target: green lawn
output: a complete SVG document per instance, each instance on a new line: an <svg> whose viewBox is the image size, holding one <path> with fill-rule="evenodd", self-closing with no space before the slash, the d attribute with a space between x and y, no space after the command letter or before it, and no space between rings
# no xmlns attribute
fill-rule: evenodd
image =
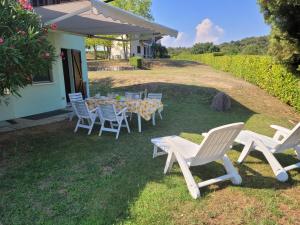
<svg viewBox="0 0 300 225"><path fill-rule="evenodd" d="M166 156L152 159L152 147L150 138L173 134L181 136L198 143L202 140L201 133L220 125L240 121L246 122L246 128L266 134L273 135L269 125L274 123L291 127L287 117L282 112L270 114L257 112L245 107L249 103L234 101L231 111L225 113L213 112L209 106L210 101L217 89L194 83L194 85L178 79L195 68L158 68L151 71L122 72L127 75L122 78L122 73L109 73L93 74L94 83L91 88L94 92L98 90L106 91L142 90L146 87L150 90L163 91L165 108L162 122L158 119L155 128L148 122L143 121L143 132L138 134L136 118L130 123L133 132L129 134L123 129L117 142L112 133L105 133L99 138L97 126L91 136L87 136L85 129L73 134L75 120L71 123L67 121L6 134L0 137L1 160L0 165L0 224L7 225L28 224L78 224L82 225L93 224L293 224L300 223L299 215L300 177L299 170L291 171L289 182L279 183L273 176L272 171L260 154L252 154L241 166L234 163L243 178L242 186L233 186L229 181L200 189L202 197L194 201L189 194L183 177L177 164L169 175L162 175ZM193 173L197 180L215 177L224 173L222 165L218 163L213 163L192 169ZM280 162L285 165L296 161L292 153L279 155ZM238 146L229 152L229 156L235 163L242 148ZM168 70L175 78L169 82L154 82L167 76ZM135 84L125 84L120 80L133 78ZM187 73L174 74L175 69ZM282 106L284 111L291 110L286 106ZM153 82L149 80L153 72ZM198 74L192 74L193 78L197 78ZM258 105L261 99L256 99Z"/></svg>

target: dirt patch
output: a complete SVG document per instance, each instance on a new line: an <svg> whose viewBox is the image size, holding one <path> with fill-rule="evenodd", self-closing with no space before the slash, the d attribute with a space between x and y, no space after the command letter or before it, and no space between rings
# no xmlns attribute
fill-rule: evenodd
<svg viewBox="0 0 300 225"><path fill-rule="evenodd" d="M174 210L173 218L177 225L178 224L242 224L249 223L249 221L255 222L256 221L258 222L267 219L271 219L271 213L263 206L262 202L258 201L256 198L247 196L239 191L226 188L226 189L219 190L206 199L205 202L204 207L199 209L195 203L187 202L185 206L181 206L179 211ZM198 217L198 222L193 220Z"/></svg>

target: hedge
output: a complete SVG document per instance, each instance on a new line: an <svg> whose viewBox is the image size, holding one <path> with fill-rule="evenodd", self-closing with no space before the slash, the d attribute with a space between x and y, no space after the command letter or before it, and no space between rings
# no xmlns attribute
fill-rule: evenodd
<svg viewBox="0 0 300 225"><path fill-rule="evenodd" d="M130 65L135 67L136 68L142 68L142 58L140 57L130 57L129 61Z"/></svg>
<svg viewBox="0 0 300 225"><path fill-rule="evenodd" d="M180 54L172 58L174 59L189 60L201 62L210 65L215 68L222 71L229 72L235 76L245 79L245 80L254 84L265 90L270 94L277 97L284 102L292 106L298 111L300 111L300 81L299 76L288 71L283 65L277 64L270 56L236 55L215 56L212 54L201 54L197 55L187 54Z"/></svg>

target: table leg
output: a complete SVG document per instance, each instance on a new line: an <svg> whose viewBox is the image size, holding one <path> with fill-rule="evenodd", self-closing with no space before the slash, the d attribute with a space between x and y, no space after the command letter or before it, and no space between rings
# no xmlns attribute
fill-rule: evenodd
<svg viewBox="0 0 300 225"><path fill-rule="evenodd" d="M141 131L141 117L139 113L138 115L138 129L140 133Z"/></svg>
<svg viewBox="0 0 300 225"><path fill-rule="evenodd" d="M153 113L152 116L152 122L153 126L157 125L155 123L155 113Z"/></svg>

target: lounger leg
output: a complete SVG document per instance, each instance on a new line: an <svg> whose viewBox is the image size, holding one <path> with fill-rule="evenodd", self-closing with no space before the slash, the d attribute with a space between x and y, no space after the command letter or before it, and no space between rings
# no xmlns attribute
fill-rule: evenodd
<svg viewBox="0 0 300 225"><path fill-rule="evenodd" d="M238 162L240 165L251 151L252 151L253 147L253 141L252 141L248 143L247 143L244 147L241 154L240 155L237 162Z"/></svg>
<svg viewBox="0 0 300 225"><path fill-rule="evenodd" d="M155 145L154 144L153 151L153 157L154 159L157 155L158 147Z"/></svg>
<svg viewBox="0 0 300 225"><path fill-rule="evenodd" d="M242 179L238 172L237 171L232 164L232 163L226 154L225 154L223 158L223 161L225 169L227 173L227 174L232 175L232 176L231 180L233 184L238 185L240 185L242 183Z"/></svg>
<svg viewBox="0 0 300 225"><path fill-rule="evenodd" d="M300 145L299 145L295 147L295 151L298 159L300 160Z"/></svg>
<svg viewBox="0 0 300 225"><path fill-rule="evenodd" d="M171 169L173 165L173 164L176 160L175 156L173 152L170 152L168 155L166 163L164 170L164 174L165 174L171 171Z"/></svg>
<svg viewBox="0 0 300 225"><path fill-rule="evenodd" d="M160 117L161 121L163 119L162 116L161 112L163 111L159 110L158 113Z"/></svg>
<svg viewBox="0 0 300 225"><path fill-rule="evenodd" d="M186 161L183 159L179 153L174 152L177 161L180 167L184 177L189 191L191 195L194 199L198 199L196 198L200 197L200 192L199 188L192 175L188 165Z"/></svg>
<svg viewBox="0 0 300 225"><path fill-rule="evenodd" d="M278 181L284 182L288 180L288 175L286 171L284 169L280 164L273 154L267 149L261 151L264 155L269 163Z"/></svg>
<svg viewBox="0 0 300 225"><path fill-rule="evenodd" d="M100 127L99 135L97 136L101 136L103 131L103 129L105 125L105 121L106 120L102 121L101 128Z"/></svg>

